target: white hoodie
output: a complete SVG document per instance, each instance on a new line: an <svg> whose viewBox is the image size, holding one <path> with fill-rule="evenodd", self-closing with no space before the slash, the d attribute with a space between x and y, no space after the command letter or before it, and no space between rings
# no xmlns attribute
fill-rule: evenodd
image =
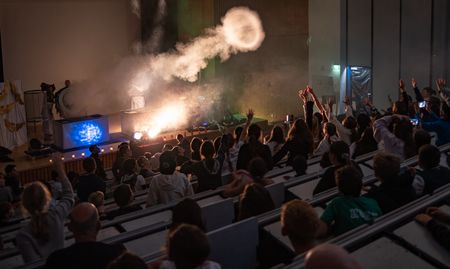
<svg viewBox="0 0 450 269"><path fill-rule="evenodd" d="M193 190L192 186L187 178L185 174L176 171L170 175L161 174L154 176L150 184L147 200L147 207L163 203L165 204L177 199L180 199L187 196L193 195Z"/></svg>

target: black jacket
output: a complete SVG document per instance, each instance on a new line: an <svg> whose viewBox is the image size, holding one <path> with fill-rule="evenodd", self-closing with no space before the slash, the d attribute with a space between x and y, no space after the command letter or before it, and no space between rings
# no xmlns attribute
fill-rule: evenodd
<svg viewBox="0 0 450 269"><path fill-rule="evenodd" d="M253 158L257 157L261 157L265 161L267 170L272 170L273 166L273 162L272 157L270 150L268 146L261 143L261 142L257 141L252 145L249 143L242 145L239 151L238 155L237 164L236 166L237 170L242 169L247 170L250 162Z"/></svg>
<svg viewBox="0 0 450 269"><path fill-rule="evenodd" d="M401 174L394 178L385 180L380 186L376 186L370 189L368 193L364 195L377 201L383 213L385 214L402 206L412 201L416 198L415 192L411 184L414 178L407 172Z"/></svg>

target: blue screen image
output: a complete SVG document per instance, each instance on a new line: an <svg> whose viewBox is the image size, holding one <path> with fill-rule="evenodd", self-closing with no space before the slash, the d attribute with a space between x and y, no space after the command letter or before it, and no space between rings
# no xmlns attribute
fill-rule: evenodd
<svg viewBox="0 0 450 269"><path fill-rule="evenodd" d="M70 129L70 135L72 142L73 146L80 147L78 146L83 146L100 143L108 139L107 136L108 132L102 124L96 121L84 121L86 122L81 122L73 124Z"/></svg>

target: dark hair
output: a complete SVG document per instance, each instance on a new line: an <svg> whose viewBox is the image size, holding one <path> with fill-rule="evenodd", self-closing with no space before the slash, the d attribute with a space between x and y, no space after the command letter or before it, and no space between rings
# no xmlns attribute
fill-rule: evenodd
<svg viewBox="0 0 450 269"><path fill-rule="evenodd" d="M271 134L271 135L268 142L276 142L280 144L284 143L285 141L284 133L282 128L280 126L276 126L272 129Z"/></svg>
<svg viewBox="0 0 450 269"><path fill-rule="evenodd" d="M248 129L248 135L249 141L258 141L260 139L261 135L261 128L256 124L251 124Z"/></svg>
<svg viewBox="0 0 450 269"><path fill-rule="evenodd" d="M366 128L370 127L371 121L370 116L364 113L360 113L357 117L356 122L357 120L357 125L359 134L361 137L362 133L366 130Z"/></svg>
<svg viewBox="0 0 450 269"><path fill-rule="evenodd" d="M378 153L374 156L373 161L373 167L375 176L381 180L382 181L393 179L394 177L398 176L400 172L400 168L401 160L396 156L391 154L383 153Z"/></svg>
<svg viewBox="0 0 450 269"><path fill-rule="evenodd" d="M292 162L292 166L297 176L305 175L306 174L307 166L308 166L307 161L305 157L301 155L296 155L298 156L295 156Z"/></svg>
<svg viewBox="0 0 450 269"><path fill-rule="evenodd" d="M177 134L176 140L177 139L180 143L183 139L185 137L181 134Z"/></svg>
<svg viewBox="0 0 450 269"><path fill-rule="evenodd" d="M207 237L202 230L195 226L187 224L182 224L173 231L169 233L168 242L168 256L170 260L174 262L177 269L193 269L204 263L207 259L210 253L210 245Z"/></svg>
<svg viewBox="0 0 450 269"><path fill-rule="evenodd" d="M413 137L413 126L409 120L405 119L401 118L403 119L398 119L394 121L393 130L393 132L396 137L404 142L404 155L405 159L408 158L415 156L417 152L416 149Z"/></svg>
<svg viewBox="0 0 450 269"><path fill-rule="evenodd" d="M351 156L353 159L361 155L372 152L378 149L378 144L373 135L373 128L369 127L367 127L362 133L360 139L355 144L355 149L353 155Z"/></svg>
<svg viewBox="0 0 450 269"><path fill-rule="evenodd" d="M122 167L123 167L123 171L125 175L127 175L135 172L136 170L137 163L135 159L128 159L126 160L125 160Z"/></svg>
<svg viewBox="0 0 450 269"><path fill-rule="evenodd" d="M236 139L235 143L238 143L239 141L239 139L243 131L243 127L239 126L237 127L236 127L234 131L235 139Z"/></svg>
<svg viewBox="0 0 450 269"><path fill-rule="evenodd" d="M215 152L214 146L212 142L208 140L209 141L204 141L201 146L200 151L202 156L207 159L210 158L211 158L214 156Z"/></svg>
<svg viewBox="0 0 450 269"><path fill-rule="evenodd" d="M89 173L91 173L95 172L96 168L96 163L94 158L90 157L83 159L82 165L84 170Z"/></svg>
<svg viewBox="0 0 450 269"><path fill-rule="evenodd" d="M163 174L170 175L174 173L175 172L177 163L176 162L176 156L173 152L169 151L164 151L160 156L160 165L159 169L162 175Z"/></svg>
<svg viewBox="0 0 450 269"><path fill-rule="evenodd" d="M121 184L114 190L113 195L115 203L120 207L124 207L130 204L131 201L133 197L133 193L131 189L130 185L126 184Z"/></svg>
<svg viewBox="0 0 450 269"><path fill-rule="evenodd" d="M439 97L435 96L430 96L428 101L431 111L435 113L435 114L439 116L440 115L441 105L441 101Z"/></svg>
<svg viewBox="0 0 450 269"><path fill-rule="evenodd" d="M254 181L255 182L259 182L264 179L264 175L268 172L267 168L266 163L261 157L256 157L251 159L248 165L248 170Z"/></svg>
<svg viewBox="0 0 450 269"><path fill-rule="evenodd" d="M421 146L431 144L431 136L426 130L422 129L416 129L414 133L414 140L416 147L417 151L419 150Z"/></svg>
<svg viewBox="0 0 450 269"><path fill-rule="evenodd" d="M336 158L337 161L341 164L348 164L350 156L349 155L349 147L345 142L341 141L336 141L336 142L330 145L330 147L329 154L333 154Z"/></svg>
<svg viewBox="0 0 450 269"><path fill-rule="evenodd" d="M90 147L89 145L89 150L91 153L95 151L95 150L99 150L98 146L96 145L91 145Z"/></svg>
<svg viewBox="0 0 450 269"><path fill-rule="evenodd" d="M115 259L108 265L107 269L148 269L148 267L144 260L143 260L138 256L128 252L124 252L123 254L119 256Z"/></svg>
<svg viewBox="0 0 450 269"><path fill-rule="evenodd" d="M334 124L330 122L326 122L324 125L325 133L325 135L328 135L328 143L331 144L332 144L331 137L337 134L337 130L335 125Z"/></svg>
<svg viewBox="0 0 450 269"><path fill-rule="evenodd" d="M200 148L202 144L202 140L197 137L194 137L191 141L190 146L192 151L195 152L199 152L200 150Z"/></svg>
<svg viewBox="0 0 450 269"><path fill-rule="evenodd" d="M419 150L419 166L425 170L428 170L438 166L440 163L441 154L438 148L434 146L430 145L423 145Z"/></svg>
<svg viewBox="0 0 450 269"><path fill-rule="evenodd" d="M16 165L14 164L9 164L5 166L4 171L7 175L8 174L12 172L16 167Z"/></svg>
<svg viewBox="0 0 450 269"><path fill-rule="evenodd" d="M190 198L186 198L180 202L172 208L172 222L170 230L173 230L183 223L197 226L199 228L204 231L205 231L204 223L202 215L202 211L200 207L195 200Z"/></svg>
<svg viewBox="0 0 450 269"><path fill-rule="evenodd" d="M354 166L349 165L336 169L335 174L336 184L339 190L343 195L347 195L355 197L359 197L361 192L362 184L362 174Z"/></svg>
<svg viewBox="0 0 450 269"><path fill-rule="evenodd" d="M248 218L259 215L272 210L276 208L270 194L266 188L259 184L255 183L251 183L246 185L243 192L240 197L239 210L238 220L242 220Z"/></svg>
<svg viewBox="0 0 450 269"><path fill-rule="evenodd" d="M354 142L359 139L358 134L356 129L357 125L357 122L355 118L351 116L347 116L343 121L343 126L350 130L351 132L350 140L352 144L352 142Z"/></svg>
<svg viewBox="0 0 450 269"><path fill-rule="evenodd" d="M289 129L288 136L289 140L291 140L295 139L304 142L308 147L307 151L308 153L312 153L314 149L314 139L306 124L306 122L302 119L297 119L294 123L290 130Z"/></svg>

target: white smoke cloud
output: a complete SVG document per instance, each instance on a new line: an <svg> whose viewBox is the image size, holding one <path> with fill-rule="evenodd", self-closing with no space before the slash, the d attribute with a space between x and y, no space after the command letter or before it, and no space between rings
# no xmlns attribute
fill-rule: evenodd
<svg viewBox="0 0 450 269"><path fill-rule="evenodd" d="M65 113L66 117L81 116L94 113L107 114L129 108L130 96L145 95L147 105L153 108L165 106L175 95L172 88L175 78L189 82L197 81L199 72L206 67L209 60L218 56L222 61L226 61L233 54L257 50L262 43L265 37L261 22L257 13L245 7L231 8L222 19L222 24L210 29L206 29L204 34L185 44L177 44L175 51L154 55L137 55L128 57L120 61L114 69L106 72L97 77L78 84L74 83L70 93L65 98L70 107ZM199 103L194 99L205 94L197 90L193 91L194 87L184 84L182 92L184 96L182 102L186 108L183 113L192 113L192 104ZM207 105L195 108L196 112L200 109L204 113L211 107ZM165 0L160 0L162 10L165 10ZM211 86L207 91L214 90L218 87ZM107 102L100 102L106 98Z"/></svg>

